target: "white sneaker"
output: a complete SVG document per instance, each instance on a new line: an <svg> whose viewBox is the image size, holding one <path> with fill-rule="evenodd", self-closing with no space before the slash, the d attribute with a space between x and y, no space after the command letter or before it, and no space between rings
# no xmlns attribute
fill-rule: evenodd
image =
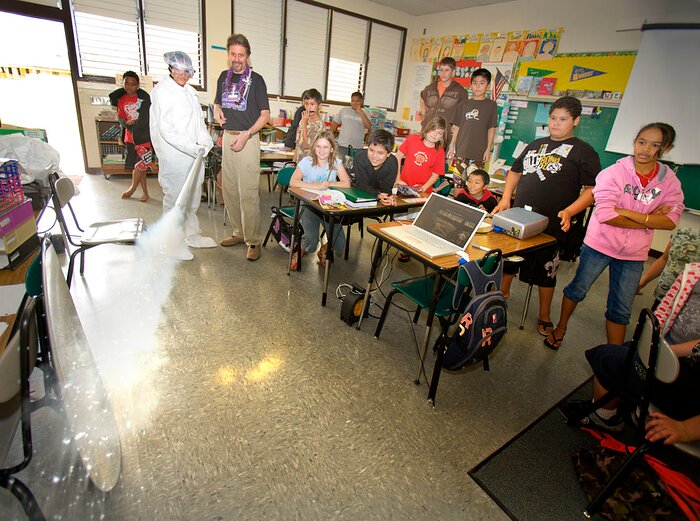
<svg viewBox="0 0 700 521"><path fill-rule="evenodd" d="M197 236L187 237L185 241L188 246L194 248L213 248L217 247L217 243L210 237L204 237L200 235L195 235Z"/></svg>
<svg viewBox="0 0 700 521"><path fill-rule="evenodd" d="M186 261L193 260L194 256L192 252L187 248L184 244L182 247L177 249L176 251L171 251L167 254L172 258L178 260Z"/></svg>

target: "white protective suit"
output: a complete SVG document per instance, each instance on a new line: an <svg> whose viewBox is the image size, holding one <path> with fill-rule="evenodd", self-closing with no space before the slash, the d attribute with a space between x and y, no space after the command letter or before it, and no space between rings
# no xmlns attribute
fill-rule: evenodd
<svg viewBox="0 0 700 521"><path fill-rule="evenodd" d="M150 129L151 140L157 156L159 169L158 179L163 191L163 209L164 213L173 208L186 180L199 149L204 149L205 157L214 145L204 122L203 115L195 89L188 84L183 87L178 84L169 76L157 84L151 92ZM201 188L204 178L204 162L202 164L191 206L187 214L184 229L187 243L194 246L201 239L199 223L196 215L201 199Z"/></svg>

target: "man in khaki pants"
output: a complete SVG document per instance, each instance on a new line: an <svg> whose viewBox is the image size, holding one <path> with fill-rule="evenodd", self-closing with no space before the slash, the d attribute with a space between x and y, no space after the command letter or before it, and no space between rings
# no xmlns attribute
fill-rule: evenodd
<svg viewBox="0 0 700 521"><path fill-rule="evenodd" d="M262 237L259 227L260 217L259 192L260 164L260 149L258 131L268 122L270 113L266 86L262 76L252 71L248 61L251 51L247 38L240 34L232 34L227 41L228 57L231 68L222 72L218 79L214 110L214 118L224 129L222 171L224 201L231 221L232 235L219 242L223 246L232 246L243 243L247 245L246 258L252 262L260 257Z"/></svg>

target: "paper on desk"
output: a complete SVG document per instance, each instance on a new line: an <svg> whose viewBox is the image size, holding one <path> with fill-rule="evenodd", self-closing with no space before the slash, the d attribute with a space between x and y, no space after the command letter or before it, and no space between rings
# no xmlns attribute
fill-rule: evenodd
<svg viewBox="0 0 700 521"><path fill-rule="evenodd" d="M16 314L22 299L25 293L25 284L17 284L15 285L0 286L0 315L5 315Z"/></svg>

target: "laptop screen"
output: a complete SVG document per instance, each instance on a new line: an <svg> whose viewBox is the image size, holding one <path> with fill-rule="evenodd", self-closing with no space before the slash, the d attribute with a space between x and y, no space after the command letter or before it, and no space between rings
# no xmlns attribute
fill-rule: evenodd
<svg viewBox="0 0 700 521"><path fill-rule="evenodd" d="M433 193L423 207L413 225L420 228L462 248L466 246L476 232L477 228L487 214L487 212L456 200Z"/></svg>

